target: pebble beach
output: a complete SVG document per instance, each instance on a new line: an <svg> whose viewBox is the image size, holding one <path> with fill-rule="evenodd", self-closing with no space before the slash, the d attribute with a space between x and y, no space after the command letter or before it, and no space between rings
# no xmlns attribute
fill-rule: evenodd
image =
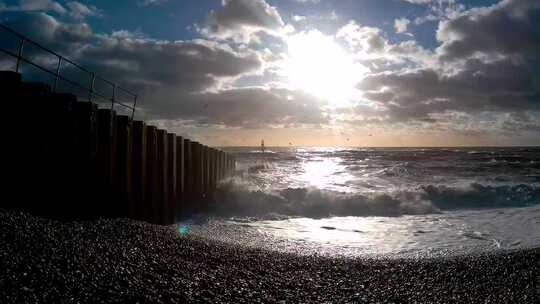
<svg viewBox="0 0 540 304"><path fill-rule="evenodd" d="M354 258L326 257L314 255L298 255L220 242L178 232L175 226L158 226L126 219L104 219L64 223L37 217L22 212L0 210L0 303L164 303L344 303L538 303L540 299L540 248L431 258L358 257Z"/></svg>

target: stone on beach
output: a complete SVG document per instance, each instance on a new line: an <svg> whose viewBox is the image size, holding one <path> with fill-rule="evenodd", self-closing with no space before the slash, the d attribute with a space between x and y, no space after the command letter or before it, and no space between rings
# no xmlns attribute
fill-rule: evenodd
<svg viewBox="0 0 540 304"><path fill-rule="evenodd" d="M228 244L179 233L174 226L163 227L126 219L103 220L65 223L35 217L21 212L0 210L0 303L102 302L159 303L209 302L332 302L387 303L406 302L439 303L455 302L480 303L536 303L540 298L540 249L424 259L358 258L333 258L314 256L302 256Z"/></svg>

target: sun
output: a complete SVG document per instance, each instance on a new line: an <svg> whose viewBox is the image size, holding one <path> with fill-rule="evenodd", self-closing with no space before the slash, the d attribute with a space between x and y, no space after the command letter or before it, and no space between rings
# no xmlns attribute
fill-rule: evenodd
<svg viewBox="0 0 540 304"><path fill-rule="evenodd" d="M332 36L327 36L318 31L311 31L295 34L287 38L288 51L284 66L284 71L290 86L296 89L305 91L319 98L324 99L331 105L337 107L349 105L351 100L358 96L360 93L355 87L365 73L365 67L354 63L351 56L341 47L335 41Z"/></svg>

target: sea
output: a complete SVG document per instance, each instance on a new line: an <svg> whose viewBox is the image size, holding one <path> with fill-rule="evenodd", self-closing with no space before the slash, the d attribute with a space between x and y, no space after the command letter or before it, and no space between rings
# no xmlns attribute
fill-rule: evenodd
<svg viewBox="0 0 540 304"><path fill-rule="evenodd" d="M180 231L204 238L250 247L302 254L312 254L338 256L404 256L408 257L454 255L540 247L540 147L484 148L357 148L283 147L262 149L258 147L225 148L236 157L237 166L235 175L220 182L218 191L207 215L195 216L178 223Z"/></svg>

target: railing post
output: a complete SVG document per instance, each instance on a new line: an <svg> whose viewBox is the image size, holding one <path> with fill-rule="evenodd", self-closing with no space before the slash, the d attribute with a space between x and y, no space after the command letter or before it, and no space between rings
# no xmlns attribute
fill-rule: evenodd
<svg viewBox="0 0 540 304"><path fill-rule="evenodd" d="M0 28L9 32L19 38L19 42L17 52L16 54L10 50L0 48L1 52L5 53L9 56L16 58L16 65L15 72L20 75L22 63L25 62L47 73L54 75L54 82L51 91L56 92L58 88L58 84L59 80L62 80L81 89L83 96L85 90L88 90L88 101L93 102L94 93L95 94L107 100L107 96L102 95L99 90L95 91L95 79L99 78L113 87L113 90L111 100L111 110L114 110L116 100L117 88L134 97L133 98L133 104L131 116L131 120L134 119L137 103L138 95L135 94L107 80L95 75L96 74L80 66L76 63L62 56L17 32L2 24L0 24ZM23 57L24 48L26 43L29 43L38 48L57 57L58 59L57 65L55 71ZM62 63L67 61L71 65L80 70L89 74L90 77L88 86L61 76ZM127 108L131 108L123 103L120 97L119 104Z"/></svg>
<svg viewBox="0 0 540 304"><path fill-rule="evenodd" d="M54 83L53 88L53 92L56 92L58 79L60 74L59 75L62 61L62 57L59 56L58 59L58 63L56 71Z"/></svg>
<svg viewBox="0 0 540 304"><path fill-rule="evenodd" d="M135 119L134 118L135 111L137 103L138 95L135 95L134 98L133 108L132 111L131 120Z"/></svg>
<svg viewBox="0 0 540 304"><path fill-rule="evenodd" d="M19 72L22 56L25 39L23 38L21 38L21 41L18 48L18 53L16 65L16 73L20 73Z"/></svg>
<svg viewBox="0 0 540 304"><path fill-rule="evenodd" d="M116 93L116 86L118 85L114 84L112 85L113 87L111 102L111 110L114 110L115 97Z"/></svg>
<svg viewBox="0 0 540 304"><path fill-rule="evenodd" d="M89 97L89 101L92 102L93 93L94 91L95 75L92 71L90 74L90 80Z"/></svg>

